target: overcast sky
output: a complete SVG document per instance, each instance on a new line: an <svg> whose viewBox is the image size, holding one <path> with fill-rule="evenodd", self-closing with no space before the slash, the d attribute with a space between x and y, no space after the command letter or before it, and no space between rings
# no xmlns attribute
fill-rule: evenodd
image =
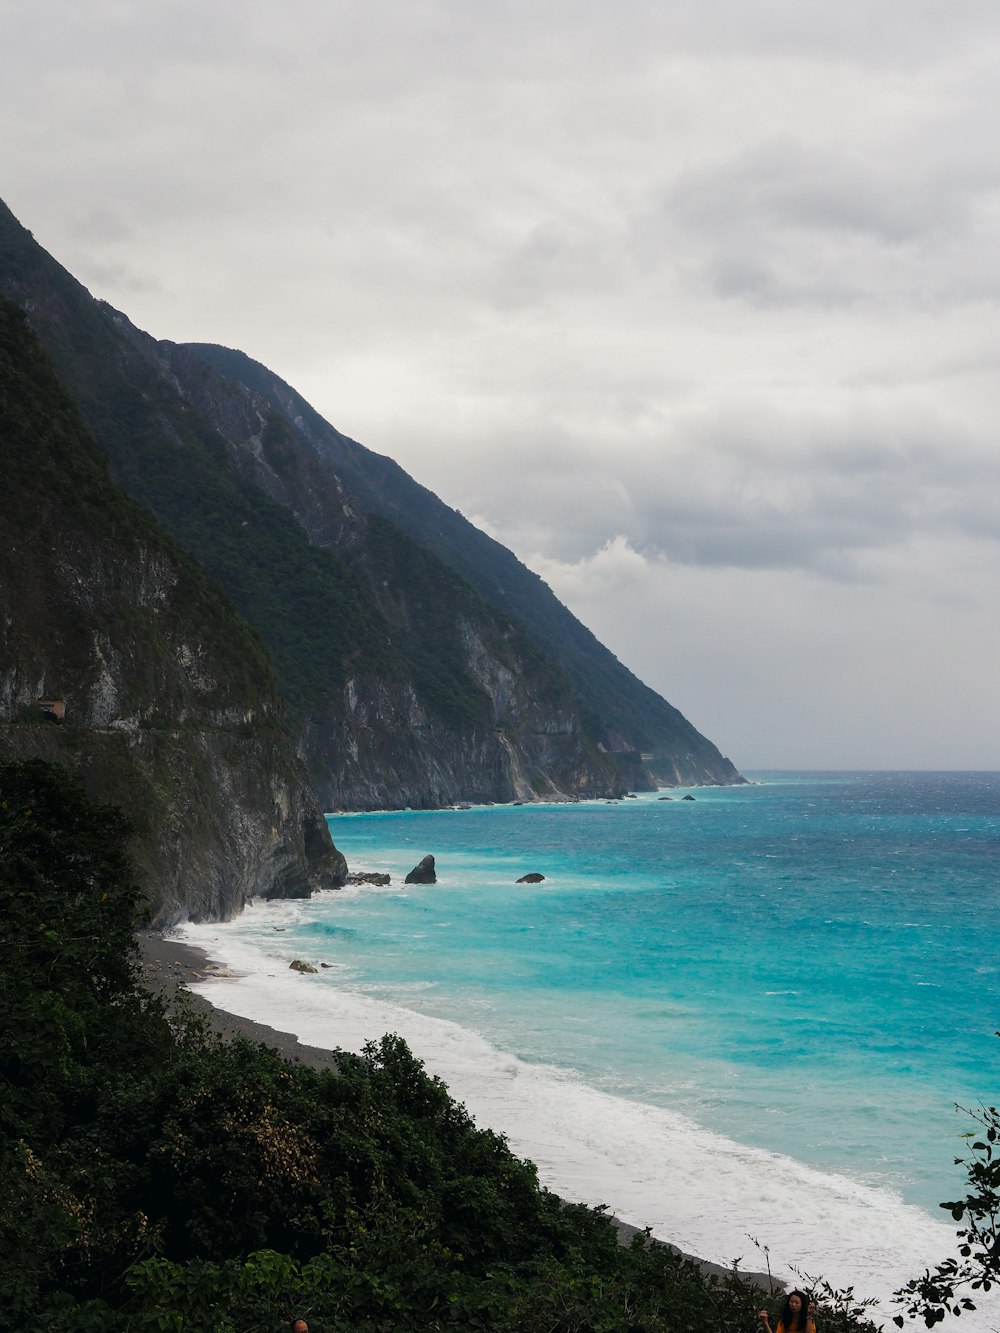
<svg viewBox="0 0 1000 1333"><path fill-rule="evenodd" d="M631 667L743 767L999 768L1000 404L1000 5L988 0L488 0L86 0L0 0L0 194L41 243L90 288L158 337L235 345L280 373L340 429L388 456L514 550Z"/></svg>

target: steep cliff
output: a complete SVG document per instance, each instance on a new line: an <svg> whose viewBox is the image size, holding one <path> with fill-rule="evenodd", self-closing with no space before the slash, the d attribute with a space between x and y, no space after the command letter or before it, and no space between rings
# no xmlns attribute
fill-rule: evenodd
<svg viewBox="0 0 1000 1333"><path fill-rule="evenodd" d="M270 434L277 435L276 414L299 445L297 459L310 452L316 461L308 463L350 490L358 506L388 519L455 570L490 604L525 631L564 673L587 731L603 749L614 754L622 774L637 773L639 752L646 767L667 785L739 783L743 780L732 763L675 708L631 673L554 595L549 587L510 552L413 479L391 459L375 453L333 428L293 389L270 370L238 351L209 344L196 344L171 352L169 344L161 344L185 394L196 392L198 371L192 371L192 352L247 389L260 421L269 421ZM245 422L241 440L237 416L216 417L216 425L235 444L247 445ZM305 507L294 486L282 498L307 522ZM635 776L625 782L638 785Z"/></svg>
<svg viewBox="0 0 1000 1333"><path fill-rule="evenodd" d="M332 843L312 791L281 727L281 707L267 655L259 641L200 569L147 514L112 485L103 459L17 309L0 296L0 468L4 491L0 529L0 755L12 758L38 756L62 762L82 777L90 794L125 806L136 827L135 855L157 922L233 916L254 895L303 896L314 886L341 883L346 869Z"/></svg>
<svg viewBox="0 0 1000 1333"><path fill-rule="evenodd" d="M435 556L478 593L478 615L488 610L507 627L506 638L517 635L522 653L546 662L550 679L559 678L561 723L554 734L551 719L535 719L542 734L573 737L562 745L508 747L506 777L493 799L508 799L501 791L518 790L526 770L541 779L528 785L544 793L548 774L553 790L600 795L627 786L739 783L742 779L733 765L674 708L636 678L557 600L548 587L509 552L409 477L397 465L340 434L278 377L240 352L204 344L179 346L150 340L134 330L137 341L171 375L180 392L227 441L236 467L270 496L293 511L315 544L351 554L385 544L391 531L405 533L422 553L422 576L433 581ZM473 657L465 656L466 670L484 685ZM375 580L372 593L378 602L383 582ZM496 662L486 676L504 669ZM465 798L479 799L473 787ZM533 724L520 731L522 742Z"/></svg>
<svg viewBox="0 0 1000 1333"><path fill-rule="evenodd" d="M670 782L740 782L732 765L673 708L640 683L577 622L535 575L389 462L340 435L279 379L238 352L158 342L132 326L125 316L92 299L0 205L0 286L26 311L123 488L148 507L221 586L266 643L287 705L287 722L325 807L361 808L563 795L599 796L654 783L654 772Z"/></svg>

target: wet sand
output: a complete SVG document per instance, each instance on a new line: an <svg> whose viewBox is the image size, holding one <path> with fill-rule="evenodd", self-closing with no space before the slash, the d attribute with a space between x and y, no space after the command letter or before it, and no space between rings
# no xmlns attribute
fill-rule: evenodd
<svg viewBox="0 0 1000 1333"><path fill-rule="evenodd" d="M203 951L193 946L149 932L139 932L137 936L142 958L142 981L146 989L165 1000L171 1006L182 1003L207 1020L211 1030L223 1037L240 1037L275 1048L283 1059L302 1063L316 1069L336 1068L336 1052L305 1045L293 1034L281 1032L266 1025L226 1012L186 989L188 983L216 975L225 975L225 970L211 961Z"/></svg>

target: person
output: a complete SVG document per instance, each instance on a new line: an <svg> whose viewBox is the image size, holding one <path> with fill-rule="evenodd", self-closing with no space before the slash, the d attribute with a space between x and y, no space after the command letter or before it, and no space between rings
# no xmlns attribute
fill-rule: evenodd
<svg viewBox="0 0 1000 1333"><path fill-rule="evenodd" d="M309 1327L307 1321L301 1318L295 1318L290 1321L290 1333L309 1333Z"/></svg>
<svg viewBox="0 0 1000 1333"><path fill-rule="evenodd" d="M816 1311L815 1303L809 1300L805 1293L797 1289L788 1293L776 1329L773 1333L816 1333L815 1315ZM765 1333L772 1333L767 1311L762 1309L759 1313L759 1321Z"/></svg>

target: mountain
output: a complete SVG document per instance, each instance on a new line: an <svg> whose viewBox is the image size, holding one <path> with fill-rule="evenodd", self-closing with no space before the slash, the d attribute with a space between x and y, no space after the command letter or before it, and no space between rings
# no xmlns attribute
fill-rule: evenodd
<svg viewBox="0 0 1000 1333"><path fill-rule="evenodd" d="M558 600L549 587L510 552L409 476L395 461L373 452L335 429L283 380L241 352L209 344L192 344L169 357L183 388L190 383L181 369L190 350L253 394L260 410L276 414L295 439L307 446L327 477L348 488L365 510L389 520L436 555L480 593L485 600L520 627L563 670L588 731L605 751L621 756L640 751L645 765L665 785L728 784L741 781L733 765L675 708L636 677ZM285 500L307 524L311 498L288 494ZM249 443L217 419L216 425L237 446Z"/></svg>
<svg viewBox="0 0 1000 1333"><path fill-rule="evenodd" d="M146 506L217 582L268 647L286 705L288 726L325 808L364 808L568 796L601 796L655 783L739 782L735 768L673 708L631 675L510 552L478 531L390 461L339 434L278 378L240 353L214 347L158 342L92 296L35 243L8 211L0 205L0 289L23 308L124 490Z"/></svg>
<svg viewBox="0 0 1000 1333"><path fill-rule="evenodd" d="M342 882L346 868L332 844L314 794L281 726L281 701L264 647L194 560L111 482L106 464L17 307L0 296L0 464L4 493L0 523L0 756L59 760L82 778L91 795L127 808L136 831L133 853L159 925L189 916L215 919L233 916L251 896L306 896L314 887Z"/></svg>

